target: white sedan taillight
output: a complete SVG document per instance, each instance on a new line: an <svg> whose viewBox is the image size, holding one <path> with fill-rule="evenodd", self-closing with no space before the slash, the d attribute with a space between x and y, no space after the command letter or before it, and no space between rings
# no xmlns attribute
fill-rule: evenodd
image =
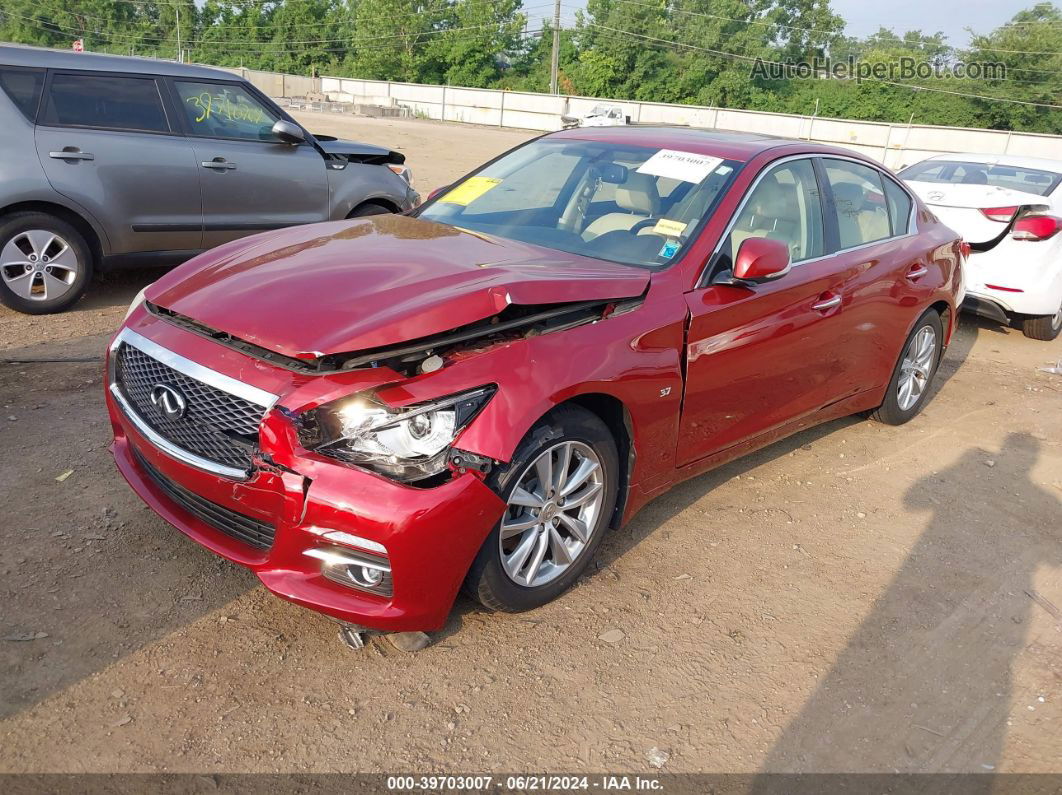
<svg viewBox="0 0 1062 795"><path fill-rule="evenodd" d="M1019 208L1016 206L1008 206L1006 207L982 208L981 213L987 218L994 221L1003 222L1009 222Z"/></svg>
<svg viewBox="0 0 1062 795"><path fill-rule="evenodd" d="M1054 216L1043 215L1021 217L1014 225L1012 231L1012 237L1016 240L1026 240L1037 241L1049 239L1062 228L1062 219Z"/></svg>

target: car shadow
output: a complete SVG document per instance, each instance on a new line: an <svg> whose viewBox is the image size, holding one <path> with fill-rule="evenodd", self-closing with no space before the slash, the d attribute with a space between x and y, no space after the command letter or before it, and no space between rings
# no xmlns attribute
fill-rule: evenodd
<svg viewBox="0 0 1062 795"><path fill-rule="evenodd" d="M685 481L652 500L637 513L624 528L607 534L597 553L596 564L590 570L607 568L650 535L676 516L684 512L707 494L725 482L815 443L824 438L865 420L857 414L822 424L773 443L766 447Z"/></svg>
<svg viewBox="0 0 1062 795"><path fill-rule="evenodd" d="M1034 576L1039 568L1062 566L1062 540L1058 536L1057 518L1062 512L1059 499L1032 481L1030 474L1040 455L1040 443L1030 434L1012 433L996 453L969 448L949 468L917 480L907 491L903 503L910 518L929 513L927 524L898 569L798 714L789 722L761 765L764 772L988 772L1000 765L1012 703L1011 667L1023 649L1035 601ZM971 482L983 478L985 455L996 459L991 480L999 479L1000 488L972 489ZM994 786L986 776L983 782L963 781L962 792ZM778 781L766 775L757 791L776 792Z"/></svg>
<svg viewBox="0 0 1062 795"><path fill-rule="evenodd" d="M72 311L94 311L119 306L127 306L140 290L165 275L171 268L129 268L100 273L93 280L82 299L72 307Z"/></svg>

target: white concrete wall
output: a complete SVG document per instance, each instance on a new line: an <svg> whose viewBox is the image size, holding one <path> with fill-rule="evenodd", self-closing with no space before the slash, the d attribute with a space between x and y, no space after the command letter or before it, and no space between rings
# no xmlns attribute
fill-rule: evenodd
<svg viewBox="0 0 1062 795"><path fill-rule="evenodd" d="M897 169L935 154L954 152L1004 153L1057 158L1062 158L1062 136L974 129L881 123L731 109L530 93L332 77L312 78L248 70L233 69L273 96L298 96L318 91L340 100L366 104L408 106L416 115L431 119L547 131L561 129L561 114L582 115L599 103L620 105L634 123L684 124L695 127L767 134L806 139L851 148Z"/></svg>

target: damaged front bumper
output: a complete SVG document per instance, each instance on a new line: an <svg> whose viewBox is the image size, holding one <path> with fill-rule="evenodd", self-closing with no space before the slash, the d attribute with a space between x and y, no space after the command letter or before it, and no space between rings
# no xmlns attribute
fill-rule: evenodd
<svg viewBox="0 0 1062 795"><path fill-rule="evenodd" d="M146 503L181 532L224 558L251 569L268 589L280 597L347 622L384 631L436 630L443 625L473 558L504 510L504 504L476 472L466 471L430 488L410 487L301 449L294 425L284 408L271 407L262 423L254 467L246 478L227 477L203 470L162 450L110 390L106 399L115 437L111 448L120 472ZM258 364L164 322L150 320L138 331L185 355L277 394L284 394L277 379L292 378L290 373Z"/></svg>

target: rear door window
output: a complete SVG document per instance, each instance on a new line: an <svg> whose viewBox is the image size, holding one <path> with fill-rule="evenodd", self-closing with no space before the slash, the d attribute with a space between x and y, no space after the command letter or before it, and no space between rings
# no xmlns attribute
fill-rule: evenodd
<svg viewBox="0 0 1062 795"><path fill-rule="evenodd" d="M55 126L67 126L157 132L168 132L170 128L156 80L149 78L118 76L54 73L51 78L40 123Z"/></svg>
<svg viewBox="0 0 1062 795"><path fill-rule="evenodd" d="M824 158L822 161L833 198L832 203L838 229L840 249L846 249L888 238L893 235L881 174L876 169L852 161Z"/></svg>
<svg viewBox="0 0 1062 795"><path fill-rule="evenodd" d="M0 86L27 119L32 121L36 115L44 80L45 74L43 70L20 69L10 69L0 68Z"/></svg>
<svg viewBox="0 0 1062 795"><path fill-rule="evenodd" d="M188 125L189 132L196 136L255 141L277 141L272 132L272 126L278 118L276 114L243 86L236 83L209 83L178 80L175 85Z"/></svg>
<svg viewBox="0 0 1062 795"><path fill-rule="evenodd" d="M912 207L912 200L905 190L889 178L883 178L891 225L891 231L894 236L905 235L910 231L909 227Z"/></svg>

